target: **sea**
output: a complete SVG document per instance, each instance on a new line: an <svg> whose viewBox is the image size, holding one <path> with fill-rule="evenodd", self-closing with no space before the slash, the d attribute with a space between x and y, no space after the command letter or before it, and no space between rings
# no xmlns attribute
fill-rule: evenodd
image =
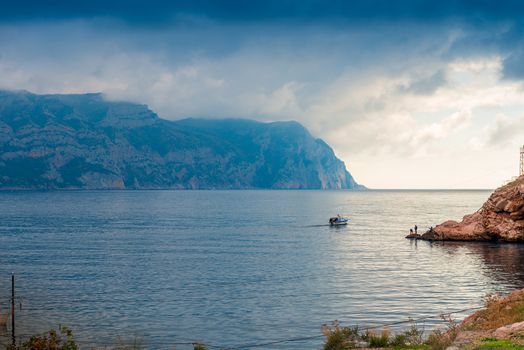
<svg viewBox="0 0 524 350"><path fill-rule="evenodd" d="M450 313L452 318L460 320L482 304L489 293L507 293L524 285L524 246L498 243L436 243L408 240L404 238L416 224L420 233L448 219L460 220L463 215L476 211L490 195L490 191L343 191L244 190L238 191L0 191L0 314L10 309L11 275L15 275L15 336L18 343L32 335L67 325L82 349L133 344L149 349L192 349L192 342L202 342L212 349L321 349L324 339L320 328L336 320L343 326L384 327L396 332L414 323L427 331L442 326L442 314ZM338 214L350 218L348 226L329 227L328 219ZM9 327L0 331L0 345L12 342Z"/></svg>

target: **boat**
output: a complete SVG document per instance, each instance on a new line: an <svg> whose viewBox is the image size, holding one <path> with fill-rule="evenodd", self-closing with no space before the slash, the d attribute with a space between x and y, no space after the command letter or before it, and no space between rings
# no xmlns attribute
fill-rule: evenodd
<svg viewBox="0 0 524 350"><path fill-rule="evenodd" d="M342 217L339 215L335 216L337 217L332 217L329 219L329 223L331 226L346 225L348 224L349 220L350 219Z"/></svg>

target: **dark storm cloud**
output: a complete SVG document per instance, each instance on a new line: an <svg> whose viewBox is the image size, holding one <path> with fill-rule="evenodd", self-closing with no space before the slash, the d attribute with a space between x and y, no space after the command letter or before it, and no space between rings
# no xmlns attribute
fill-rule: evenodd
<svg viewBox="0 0 524 350"><path fill-rule="evenodd" d="M522 42L520 46L508 55L503 62L503 74L504 78L508 79L519 80L524 79L524 54L522 46Z"/></svg>
<svg viewBox="0 0 524 350"><path fill-rule="evenodd" d="M355 21L366 20L418 20L423 21L445 19L450 17L467 18L473 21L512 20L524 10L524 1L510 1L498 2L486 0L482 1L460 1L456 0L436 1L406 0L402 1L380 0L333 0L329 1L315 0L221 0L190 0L157 1L119 0L107 1L101 0L81 1L59 0L20 0L4 2L0 16L2 21L22 20L71 19L101 17L112 17L134 24L154 25L171 20L179 15L189 15L200 16L219 21L263 21L272 20L295 21L329 21L338 19Z"/></svg>
<svg viewBox="0 0 524 350"><path fill-rule="evenodd" d="M130 28L159 28L180 24L191 26L197 31L206 21L219 25L252 25L236 33L212 40L206 40L206 55L214 55L238 47L239 43L235 41L245 36L261 34L250 31L257 25L279 25L301 27L329 27L344 30L352 26L365 26L372 32L376 23L389 23L403 27L406 23L460 28L463 32L445 55L452 58L491 54L503 56L503 77L507 79L524 79L524 42L522 38L524 30L524 1L461 0L433 1L411 0L396 1L386 0L225 0L111 0L72 1L68 0L20 0L3 2L0 14L0 23L68 21L73 20L90 20L99 18L119 21Z"/></svg>
<svg viewBox="0 0 524 350"><path fill-rule="evenodd" d="M498 21L462 22L461 25L462 35L454 41L448 51L444 56L449 59L468 57L482 57L498 55L502 57L502 78L510 80L520 80L524 79L524 20L518 16L514 18Z"/></svg>

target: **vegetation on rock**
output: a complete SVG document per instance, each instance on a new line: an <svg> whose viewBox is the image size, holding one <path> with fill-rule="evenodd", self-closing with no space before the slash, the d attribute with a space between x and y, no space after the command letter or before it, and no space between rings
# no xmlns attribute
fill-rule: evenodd
<svg viewBox="0 0 524 350"><path fill-rule="evenodd" d="M443 350L447 349L460 350L501 349L524 349L524 289L515 292L504 298L494 295L488 295L485 299L485 308L466 318L462 323L458 324L448 315L442 317L446 324L446 328L433 330L428 336L424 338L424 329L419 327L414 323L409 329L394 335L386 328L381 331L361 331L356 327L343 327L335 320L331 326L323 326L322 331L326 338L324 345L324 350L344 350L362 348L377 348L403 350L401 349L414 349Z"/></svg>

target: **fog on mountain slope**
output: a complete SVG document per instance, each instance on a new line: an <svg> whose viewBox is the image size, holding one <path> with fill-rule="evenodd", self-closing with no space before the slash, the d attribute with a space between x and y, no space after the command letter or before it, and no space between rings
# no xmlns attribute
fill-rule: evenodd
<svg viewBox="0 0 524 350"><path fill-rule="evenodd" d="M171 121L162 119L144 105L106 101L101 94L55 95L38 95L27 92L0 91L0 188L5 189L247 189L364 189L353 178L328 145L320 139L316 139L298 122L263 123L241 119L190 119Z"/></svg>

